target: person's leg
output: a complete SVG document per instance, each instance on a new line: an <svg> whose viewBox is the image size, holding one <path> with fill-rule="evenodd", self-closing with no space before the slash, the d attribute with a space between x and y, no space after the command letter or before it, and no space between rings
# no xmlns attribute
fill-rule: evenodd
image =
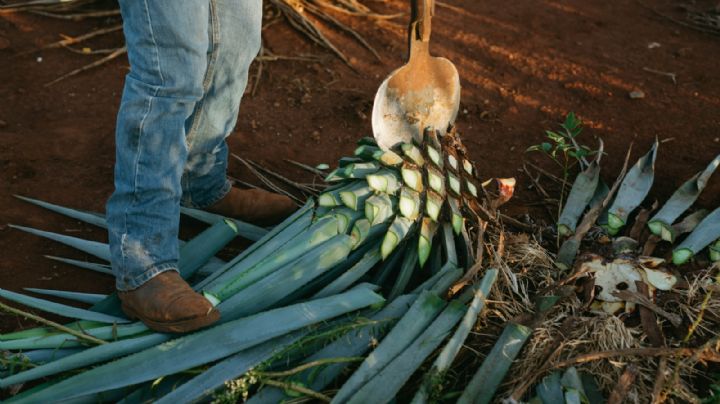
<svg viewBox="0 0 720 404"><path fill-rule="evenodd" d="M206 96L198 103L187 128L188 158L182 180L183 192L182 203L186 206L206 209L229 216L260 223L272 223L294 211L295 205L286 197L265 192L232 190L226 175L228 159L228 149L225 139L232 131L236 123L241 99L246 87L250 65L261 48L262 0L210 0L210 15L214 23L211 31L213 47L209 55L211 67L206 77Z"/></svg>
<svg viewBox="0 0 720 404"><path fill-rule="evenodd" d="M107 203L107 213L112 266L116 276L116 285L122 299L153 279L163 277L155 283L173 287L172 299L185 302L174 309L160 299L153 299L154 308L135 307L133 315L143 318L144 311L160 311L157 316L172 320L174 314L165 310L186 311L185 316L208 312L207 304L186 293L191 289L177 276L179 211L182 172L187 159L186 128L190 117L203 96L206 72L208 68L208 49L212 48L210 33L210 0L120 0L129 59L131 68L126 80L118 116L116 137L115 191ZM178 299L177 292L185 298Z"/></svg>

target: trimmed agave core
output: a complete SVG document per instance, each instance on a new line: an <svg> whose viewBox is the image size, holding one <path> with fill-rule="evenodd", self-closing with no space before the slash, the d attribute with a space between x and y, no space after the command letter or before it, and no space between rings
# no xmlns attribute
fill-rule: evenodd
<svg viewBox="0 0 720 404"><path fill-rule="evenodd" d="M352 237L353 250L373 241L368 235L382 236L378 247L383 260L387 259L401 243L414 243L417 247L417 259L419 266L423 267L431 255L433 240L437 232L445 226L457 236L464 233L467 218L476 216L468 213L478 211L480 184L474 164L467 157L467 152L453 127L443 134L428 127L420 137L422 143L404 143L386 151L382 150L371 137L361 139L353 157L342 159L338 167L327 176L326 181L332 184L330 188L318 197L319 208L316 213L316 218L335 215Z"/></svg>

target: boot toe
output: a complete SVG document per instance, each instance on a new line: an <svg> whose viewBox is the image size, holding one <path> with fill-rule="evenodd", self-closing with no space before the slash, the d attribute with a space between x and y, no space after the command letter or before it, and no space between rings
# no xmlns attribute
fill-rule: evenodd
<svg viewBox="0 0 720 404"><path fill-rule="evenodd" d="M209 315L212 311L217 311L207 299L201 295L193 292L192 294L188 293L178 297L168 308L167 319L168 321L177 320L181 320L204 317Z"/></svg>
<svg viewBox="0 0 720 404"><path fill-rule="evenodd" d="M160 274L133 291L118 293L119 298L122 302L122 309L130 318L138 319L155 331L179 333L192 331L209 325L215 322L220 318L220 314L205 297L194 291L175 271L169 271Z"/></svg>

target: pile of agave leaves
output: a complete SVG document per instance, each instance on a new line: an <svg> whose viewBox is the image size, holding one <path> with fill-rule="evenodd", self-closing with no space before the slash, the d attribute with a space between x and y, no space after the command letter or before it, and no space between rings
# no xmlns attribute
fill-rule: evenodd
<svg viewBox="0 0 720 404"><path fill-rule="evenodd" d="M697 386L711 386L711 364L720 361L720 306L717 274L720 255L720 210L688 212L720 161L720 155L703 171L686 182L659 210L640 207L652 187L657 144L629 170L625 169L610 188L600 178L600 154L576 176L558 223L550 233L564 239L556 260L542 245L548 230L506 217L497 210L513 195L514 179L482 180L453 129L444 134L426 129L421 142L383 151L368 137L326 177L327 187L287 220L270 230L188 208L183 213L209 224L207 229L181 246L180 274L217 306L223 315L219 324L188 335L157 334L123 316L116 296L36 289L29 292L75 300L91 306L83 309L0 289L0 298L75 320L62 326L0 302L4 310L42 322L45 326L0 336L0 387L13 394L7 402L187 402L200 401L265 403L319 401L342 403L429 402L487 403L504 399L548 403L699 401ZM20 229L70 245L108 262L107 244L16 226ZM106 227L104 216L25 198L30 202L100 227ZM255 242L228 263L214 256L238 235ZM86 269L109 273L109 265L51 257ZM656 250L670 257L667 263Z"/></svg>

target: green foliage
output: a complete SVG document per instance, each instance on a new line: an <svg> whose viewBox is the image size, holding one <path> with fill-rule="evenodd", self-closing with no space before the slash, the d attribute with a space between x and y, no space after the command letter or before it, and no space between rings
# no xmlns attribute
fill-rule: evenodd
<svg viewBox="0 0 720 404"><path fill-rule="evenodd" d="M529 147L526 152L538 151L543 153L549 157L566 172L575 163L569 164L573 159L580 163L584 162L585 157L597 154L599 150L594 150L587 146L578 144L576 139L583 130L582 121L571 111L566 117L565 121L561 124L559 131L545 130L545 136L549 140Z"/></svg>
<svg viewBox="0 0 720 404"><path fill-rule="evenodd" d="M587 146L578 143L577 138L583 130L582 122L573 112L569 112L565 120L560 126L560 130L556 131L548 130L544 132L549 141L544 142L529 147L526 152L538 151L543 153L559 166L562 170L562 188L558 205L557 219L560 220L564 206L564 201L566 190L566 185L570 176L570 171L574 166L579 164L582 170L587 169L590 165L586 157L602 153L602 144L598 150L594 150ZM560 231L557 240L558 246L560 243Z"/></svg>

